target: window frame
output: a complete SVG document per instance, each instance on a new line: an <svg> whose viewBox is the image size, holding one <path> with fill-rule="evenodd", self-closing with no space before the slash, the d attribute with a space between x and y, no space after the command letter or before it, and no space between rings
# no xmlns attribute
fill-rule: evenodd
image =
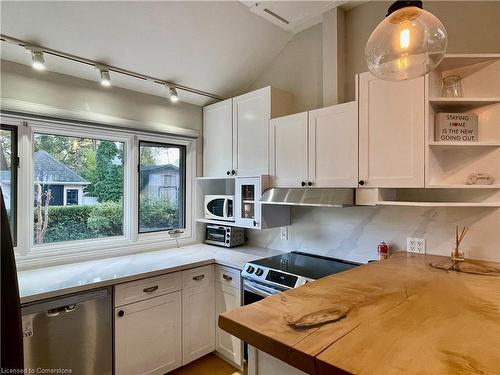
<svg viewBox="0 0 500 375"><path fill-rule="evenodd" d="M144 234L162 232L168 232L175 229L179 229L184 230L186 227L186 203L187 199L186 194L186 161L187 147L184 145L169 143L165 143L146 141L141 138L138 142L137 178L137 205L138 209L137 214L137 231L139 236ZM172 228L149 231L141 231L140 218L140 195L141 193L139 188L140 184L140 150L142 144L147 144L151 147L167 147L178 148L180 151L179 171L183 172L179 179L180 185L178 192L182 198L182 209L179 218L179 222L182 224L180 228Z"/></svg>
<svg viewBox="0 0 500 375"><path fill-rule="evenodd" d="M19 155L18 134L18 128L16 125L10 124L2 118L2 121L0 125L0 129L10 131L12 140L11 141L11 188L10 197L12 204L13 213L12 232L12 240L14 248L18 247L17 246L18 212L18 172L20 161Z"/></svg>
<svg viewBox="0 0 500 375"><path fill-rule="evenodd" d="M138 188L138 174L137 170L139 147L139 140L185 146L185 228L179 228L185 232L178 238L182 245L196 242L195 219L194 211L196 164L196 138L192 137L176 136L112 126L107 126L70 120L46 118L40 119L28 115L0 113L2 124L16 126L18 134L18 156L21 162L18 169L17 214L17 228L30 228L19 236L15 250L16 260L19 269L48 266L62 263L83 261L103 257L116 256L168 248L176 246L176 240L168 235L169 231L138 233L138 201L136 192ZM123 236L59 242L34 245L33 168L33 149L34 133L42 133L66 136L90 138L124 142L124 209Z"/></svg>
<svg viewBox="0 0 500 375"><path fill-rule="evenodd" d="M65 194L65 202L64 206L80 205L79 204L79 189L73 188L64 188ZM69 203L68 198L68 193L76 193L76 203Z"/></svg>

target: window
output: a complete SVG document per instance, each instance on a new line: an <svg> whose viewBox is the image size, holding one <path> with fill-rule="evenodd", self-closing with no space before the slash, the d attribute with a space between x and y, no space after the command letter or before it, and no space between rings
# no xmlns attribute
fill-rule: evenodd
<svg viewBox="0 0 500 375"><path fill-rule="evenodd" d="M185 227L185 170L186 150L185 146L147 142L140 141L139 146L139 233L152 232Z"/></svg>
<svg viewBox="0 0 500 375"><path fill-rule="evenodd" d="M33 139L34 228L34 241L35 245L65 241L118 236L123 236L124 143L107 140L40 133L35 132ZM85 194L86 200L78 198L80 189Z"/></svg>
<svg viewBox="0 0 500 375"><path fill-rule="evenodd" d="M14 126L3 125L2 123L0 131L0 185L3 194L13 240L14 246L16 245L17 196L17 169L19 162L18 163L17 146L17 128Z"/></svg>
<svg viewBox="0 0 500 375"><path fill-rule="evenodd" d="M66 205L78 205L78 189L68 189L66 192Z"/></svg>

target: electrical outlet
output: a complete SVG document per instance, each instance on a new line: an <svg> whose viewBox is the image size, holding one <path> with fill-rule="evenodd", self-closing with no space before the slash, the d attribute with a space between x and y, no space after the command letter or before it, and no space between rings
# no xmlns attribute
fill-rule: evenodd
<svg viewBox="0 0 500 375"><path fill-rule="evenodd" d="M288 240L288 226L284 226L286 227L281 227L280 236L281 240Z"/></svg>
<svg viewBox="0 0 500 375"><path fill-rule="evenodd" d="M426 253L426 243L424 238L420 238L408 237L407 240L407 252L411 252L415 253L424 254Z"/></svg>

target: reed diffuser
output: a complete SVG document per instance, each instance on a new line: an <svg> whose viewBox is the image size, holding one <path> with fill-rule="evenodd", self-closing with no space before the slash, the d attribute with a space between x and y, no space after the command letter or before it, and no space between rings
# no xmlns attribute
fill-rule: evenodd
<svg viewBox="0 0 500 375"><path fill-rule="evenodd" d="M469 228L468 226L464 226L462 230L461 230L459 235L459 228L457 224L456 228L455 243L455 248L452 252L451 255L451 260L456 262L457 261L463 261L464 259L464 252L460 250L460 245L462 241L467 233Z"/></svg>

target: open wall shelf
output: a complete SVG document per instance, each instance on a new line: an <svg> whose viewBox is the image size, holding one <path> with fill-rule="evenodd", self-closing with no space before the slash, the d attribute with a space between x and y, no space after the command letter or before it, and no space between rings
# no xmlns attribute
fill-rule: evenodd
<svg viewBox="0 0 500 375"><path fill-rule="evenodd" d="M485 207L496 208L500 207L500 189L496 188L483 189L479 190L470 189L448 188L443 187L442 189L436 189L402 188L394 189L390 188L370 189L364 189L361 200L357 200L357 204L364 204L382 206L398 206L421 207Z"/></svg>
<svg viewBox="0 0 500 375"><path fill-rule="evenodd" d="M448 189L470 191L463 202L449 202L453 205L472 206L499 206L494 202L500 201L496 192L493 199L490 194L485 196L482 191L499 192L500 186L500 54L476 55L447 55L439 67L427 76L426 85L426 179L426 188L431 188L449 193ZM444 139L435 139L435 118L437 113L448 113L446 112L475 114L478 118L478 128L477 141L448 141ZM450 98L441 96L441 85L443 77L451 75L460 75L464 97ZM494 179L494 185L467 185L467 177L473 173L483 173L491 175ZM386 202L390 199L381 199ZM442 205L447 205L443 200Z"/></svg>

